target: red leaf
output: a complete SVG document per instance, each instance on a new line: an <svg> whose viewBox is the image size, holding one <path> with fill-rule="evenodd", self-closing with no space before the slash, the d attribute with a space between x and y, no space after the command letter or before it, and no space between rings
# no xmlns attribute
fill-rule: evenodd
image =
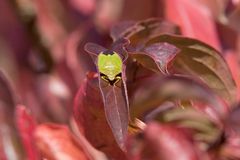
<svg viewBox="0 0 240 160"><path fill-rule="evenodd" d="M110 157L117 159L125 159L124 155L118 146L114 138L110 128L106 120L103 102L99 87L98 81L96 73L92 75L89 73L87 78L81 86L75 98L74 109L74 117L78 126L80 130L86 137L95 148L106 153Z"/></svg>
<svg viewBox="0 0 240 160"><path fill-rule="evenodd" d="M224 159L231 159L236 160L240 159L240 151L239 153L240 147L240 138L239 134L237 135L232 135L228 137L226 141L228 141L222 146L221 151L219 156Z"/></svg>
<svg viewBox="0 0 240 160"><path fill-rule="evenodd" d="M34 131L36 127L36 123L33 117L30 115L29 110L28 110L24 107L26 106L18 105L16 109L16 118L18 129L20 133L20 136L26 152L27 156L29 160L39 160L40 158L40 156L36 148L34 141L34 136L33 138Z"/></svg>
<svg viewBox="0 0 240 160"><path fill-rule="evenodd" d="M210 12L207 7L203 6L202 4L197 1L181 0L183 1L173 0L167 0L166 3L166 16L168 20L173 22L179 25L181 29L184 36L186 36L198 39L214 47L218 50L222 49L221 48L219 42L218 37L216 33L214 22Z"/></svg>
<svg viewBox="0 0 240 160"><path fill-rule="evenodd" d="M104 80L98 79L102 82L100 82L100 87L102 91L102 95L104 100L104 104L107 121L111 128L114 136L118 144L121 148L121 149L125 150L124 142L125 142L127 134L128 129L129 115L128 103L127 98L125 92L125 88L123 80L117 83L121 85L119 86L112 85L114 86L112 86L103 81Z"/></svg>
<svg viewBox="0 0 240 160"><path fill-rule="evenodd" d="M52 124L48 123L50 124L44 124L40 125L36 128L35 135L35 139L37 146L41 152L44 156L45 157L50 160L77 160L75 159L82 160L86 160L88 159L81 146L70 132L67 127L63 125Z"/></svg>
<svg viewBox="0 0 240 160"><path fill-rule="evenodd" d="M156 123L149 123L145 131L146 140L152 145L153 149L156 148L158 153L157 153L159 158L163 159L174 160L176 159L181 160L188 160L198 159L196 153L196 151L194 151L194 146L181 131L177 129L170 126L159 125Z"/></svg>
<svg viewBox="0 0 240 160"><path fill-rule="evenodd" d="M138 137L135 137L135 142L134 140L130 141L133 142L129 144L129 153L130 159L139 160L139 159L152 160L159 160L157 159L166 160L196 160L200 159L199 154L200 151L198 149L184 131L180 129L170 125L163 125L153 122L148 124L144 131L142 136ZM205 159L206 155L202 154L201 159Z"/></svg>

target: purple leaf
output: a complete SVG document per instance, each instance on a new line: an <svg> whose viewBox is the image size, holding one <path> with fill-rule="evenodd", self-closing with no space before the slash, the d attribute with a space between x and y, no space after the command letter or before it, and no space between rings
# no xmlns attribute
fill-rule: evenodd
<svg viewBox="0 0 240 160"><path fill-rule="evenodd" d="M157 159L166 160L176 160L174 159L183 160L196 160L200 159L199 154L200 152L198 147L194 144L189 136L181 129L171 125L164 125L153 122L150 122L144 130L144 131L141 135L137 135L131 139L128 145L128 151L129 159L137 160L141 159L150 160L159 160ZM201 159L205 159L206 156L203 152L201 155Z"/></svg>
<svg viewBox="0 0 240 160"><path fill-rule="evenodd" d="M179 51L180 50L173 45L166 43L155 43L145 48L144 49L142 53L134 52L131 53L133 58L134 58L145 67L157 72L161 71L164 74L169 74L168 71L168 67L170 63L175 57ZM149 55L150 59L148 57ZM155 63L155 65L153 64ZM153 62L154 60L154 63Z"/></svg>
<svg viewBox="0 0 240 160"><path fill-rule="evenodd" d="M125 69L126 67L124 63L123 63L120 81L115 84L112 84L103 80L98 69L99 85L102 95L106 117L108 123L118 144L122 150L125 150L124 143L127 133L129 118L129 108L127 92L126 83ZM122 62L126 61L127 56L127 52L125 50L125 46L130 42L124 38L118 40L112 45L111 49L105 51L106 53L110 53L115 52L122 58ZM98 68L97 61L98 56L94 56L93 59L97 68ZM89 47L86 47L86 51L88 51L90 55L91 54L87 48Z"/></svg>
<svg viewBox="0 0 240 160"><path fill-rule="evenodd" d="M172 67L172 73L176 74L177 73L185 75L189 75L197 77L205 83L219 95L230 104L234 103L236 100L236 86L234 82L230 71L224 59L220 54L220 53L210 46L202 42L195 39L188 38L179 36L169 35L161 35L153 38L146 43L146 47L152 45L156 43L161 43L165 42L176 46L180 51L174 59Z"/></svg>
<svg viewBox="0 0 240 160"><path fill-rule="evenodd" d="M166 43L156 43L154 44L149 46L145 48L144 47L144 52L148 55L149 55L154 59L156 63L159 67L162 72L164 73L168 73L168 65L175 57L176 56L179 49L178 49L173 45Z"/></svg>
<svg viewBox="0 0 240 160"><path fill-rule="evenodd" d="M135 21L124 21L122 22L121 22L113 26L111 30L110 34L113 40L114 41L115 41L123 37L124 37L124 33L130 28L134 26L136 23Z"/></svg>
<svg viewBox="0 0 240 160"><path fill-rule="evenodd" d="M80 131L95 148L105 153L109 157L116 159L118 158L125 159L125 157L123 153L117 144L115 139L106 119L103 102L98 82L97 73L91 75L90 72L87 78L82 84L75 98L74 105L74 117Z"/></svg>
<svg viewBox="0 0 240 160"><path fill-rule="evenodd" d="M147 55L146 53L142 52L130 52L130 53L129 57L134 61L135 61L140 64L142 65L142 67L152 71L158 73L161 71L163 70L159 67L159 66L156 61L153 57L154 56ZM129 72L128 70L127 72Z"/></svg>
<svg viewBox="0 0 240 160"><path fill-rule="evenodd" d="M187 129L190 133L191 131L191 136L195 143L200 145L203 147L202 148L206 149L215 144L221 142L221 141L223 134L223 126L221 123L220 125L213 120L207 115L203 113L203 109L198 109L192 108L189 106L183 105L183 100L182 103L182 107L176 107L177 104L172 103L171 106L167 106L168 108L162 108L166 106L162 105L158 107L155 111L153 111L155 115L153 115L147 114L153 117L149 117L148 122L153 120L153 118L163 124L163 123L168 124L173 124L179 127L180 127ZM206 109L210 110L209 107Z"/></svg>
<svg viewBox="0 0 240 160"><path fill-rule="evenodd" d="M90 43L87 43L84 47L84 48L90 55L95 57L96 56L102 52L106 51L107 49L97 44L89 42Z"/></svg>
<svg viewBox="0 0 240 160"><path fill-rule="evenodd" d="M113 44L110 51L113 51L119 54L122 59L123 63L128 57L128 55L126 49L124 48L130 44L130 41L128 39L122 38L120 39L119 39L113 43Z"/></svg>
<svg viewBox="0 0 240 160"><path fill-rule="evenodd" d="M210 118L214 120L215 123L221 126L222 124L222 120L226 115L228 111L227 107L223 101L218 97L208 88L204 85L192 79L186 77L174 76L170 76L165 78L160 78L150 79L147 83L152 83L146 89L145 85L144 85L138 89L134 96L135 99L132 100L130 109L131 117L135 117L142 118L148 114L152 110L159 107L163 103L167 101L173 101L186 100L196 102L200 102L209 105L207 108L200 108L201 111L206 113Z"/></svg>
<svg viewBox="0 0 240 160"><path fill-rule="evenodd" d="M129 57L126 63L126 75L127 79L126 84L127 82L127 88L129 101L131 101L133 95L136 89L141 86L144 85L145 80L154 75L156 75L156 72L159 72L159 70L157 66L154 62L152 58L144 54L129 54ZM135 56L139 56L140 57L136 57L142 62L146 62L146 64L141 63L143 64L138 63L138 61L135 61ZM147 69L149 68L144 66L146 65L150 65L152 66L151 69L153 70ZM141 61L141 57L143 60Z"/></svg>
<svg viewBox="0 0 240 160"><path fill-rule="evenodd" d="M233 131L239 135L240 135L240 116L239 118L240 112L240 106L238 103L238 106L233 109L228 116L226 122L226 126L231 130L229 131Z"/></svg>
<svg viewBox="0 0 240 160"><path fill-rule="evenodd" d="M221 154L220 156L222 157L226 157L226 159L240 159L240 151L239 153L240 147L240 120L239 116L240 112L240 106L238 103L230 113L227 118L225 124L225 134L226 139L222 145Z"/></svg>
<svg viewBox="0 0 240 160"><path fill-rule="evenodd" d="M90 42L85 45L84 47L85 51L87 51L89 53L93 60L96 65L97 61L97 56L101 53L109 53L116 52L122 59L122 61L124 61L126 60L128 56L127 55L127 51L126 53L125 47L129 44L129 40L125 39L126 38L121 38L116 41L111 45L110 49L107 49L97 44L93 43Z"/></svg>
<svg viewBox="0 0 240 160"><path fill-rule="evenodd" d="M114 136L121 149L125 150L124 142L125 142L127 134L129 119L129 113L127 96L125 91L126 89L123 81L118 82L118 86L106 84L106 82L100 79L100 86L104 102L105 111L107 120L112 130Z"/></svg>
<svg viewBox="0 0 240 160"><path fill-rule="evenodd" d="M140 47L141 48L146 41L150 39L149 38L157 36L164 33L177 33L177 27L173 24L169 22L155 18L152 18L138 22L134 25L135 24L124 25L121 27L112 29L112 38L116 41L118 37L118 39L123 38L127 38L129 39L131 43L131 47L134 47L135 49ZM125 29L124 31L122 30Z"/></svg>

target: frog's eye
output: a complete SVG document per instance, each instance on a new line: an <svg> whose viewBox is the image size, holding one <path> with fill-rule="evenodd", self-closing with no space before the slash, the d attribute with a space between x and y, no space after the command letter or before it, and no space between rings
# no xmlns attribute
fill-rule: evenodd
<svg viewBox="0 0 240 160"><path fill-rule="evenodd" d="M98 56L97 67L98 65L99 72L107 76L110 81L114 80L116 76L117 75L122 72L122 60L120 56L116 53L115 52L112 54L106 54L100 53Z"/></svg>

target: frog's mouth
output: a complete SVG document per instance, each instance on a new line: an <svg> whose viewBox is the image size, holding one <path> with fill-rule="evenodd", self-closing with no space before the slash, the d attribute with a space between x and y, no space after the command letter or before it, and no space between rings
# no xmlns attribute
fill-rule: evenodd
<svg viewBox="0 0 240 160"><path fill-rule="evenodd" d="M122 79L121 73L117 74L114 79L108 79L110 78L106 75L102 73L100 73L100 75L101 79L102 79L107 82L111 85L114 85Z"/></svg>

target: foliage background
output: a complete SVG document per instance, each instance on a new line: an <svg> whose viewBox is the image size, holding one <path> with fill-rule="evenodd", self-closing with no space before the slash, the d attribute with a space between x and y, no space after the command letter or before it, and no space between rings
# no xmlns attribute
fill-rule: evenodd
<svg viewBox="0 0 240 160"><path fill-rule="evenodd" d="M229 159L240 159L239 116L238 102L240 97L240 35L240 2L235 0L116 0L0 0L0 72L0 159L40 159L44 157L48 159L107 159L106 155L109 159L156 159L176 159L179 155L183 155L182 159ZM210 132L218 134L231 135L229 139L207 150L207 154L197 146L193 154L192 146L202 144L195 141L194 136L186 131L179 130L179 126L165 125L160 126L155 122L151 122L143 132L147 136L142 139L140 134L133 138L129 137L127 146L129 153L123 153L116 144L111 131L106 122L103 108L77 107L73 106L98 106L94 103L101 104L99 94L92 90L91 85L96 86L96 68L90 57L84 49L84 45L88 42L93 42L108 48L112 43L109 32L112 27L120 22L129 20L134 21L144 20L153 17L163 19L177 25L178 31L181 35L199 40L213 47L219 52L226 62L231 72L231 76L217 75L224 79L235 79L237 97L232 97L231 103L225 102L229 111L220 126L208 119L204 122L202 115L194 120L203 124L210 123ZM186 148L166 146L172 140L178 144L186 146ZM172 136L165 143L166 137L159 137L153 133L161 133ZM163 152L154 150L155 146L162 148ZM182 122L187 119L181 118L172 121ZM214 74L220 73L221 69L215 68ZM137 91L138 96L146 97L147 93L143 95ZM186 115L181 110L176 115ZM195 111L189 110L190 115L195 115ZM213 86L217 82L210 80ZM102 141L106 142L106 146L102 146ZM84 120L84 126L81 120L82 116ZM227 97L220 97L221 101ZM144 151L152 147L149 152ZM87 97L85 91L90 93ZM184 85L185 81L178 84ZM145 147L140 147L143 143ZM157 140L161 141L155 144ZM87 139L82 135L86 135Z"/></svg>

